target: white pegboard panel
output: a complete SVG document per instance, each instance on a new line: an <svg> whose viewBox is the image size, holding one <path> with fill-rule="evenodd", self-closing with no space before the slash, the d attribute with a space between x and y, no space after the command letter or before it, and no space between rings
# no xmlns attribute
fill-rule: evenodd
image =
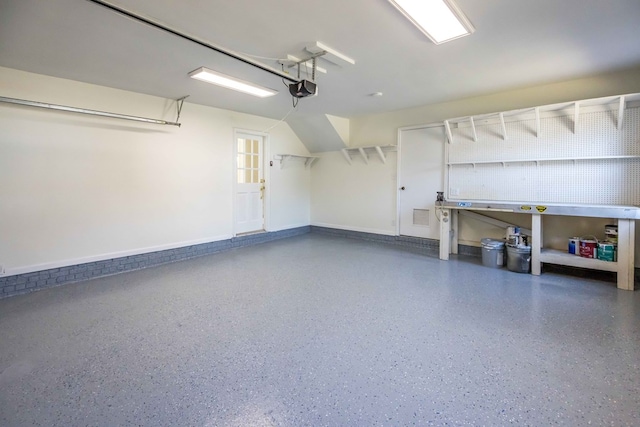
<svg viewBox="0 0 640 427"><path fill-rule="evenodd" d="M622 129L618 130L618 110L610 110L579 113L577 127L574 114L550 117L541 117L539 136L535 118L506 122L507 137L505 141L501 124L476 122L477 142L473 137L473 129L469 126L453 126L451 130L453 139L449 146L449 198L453 200L477 200L619 205L640 205L640 159L597 159L609 156L640 156L640 107L625 109ZM592 160L579 160L586 157Z"/></svg>

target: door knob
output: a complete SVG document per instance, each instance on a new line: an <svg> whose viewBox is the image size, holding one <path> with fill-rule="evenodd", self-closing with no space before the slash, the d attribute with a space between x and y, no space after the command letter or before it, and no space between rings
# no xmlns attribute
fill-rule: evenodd
<svg viewBox="0 0 640 427"><path fill-rule="evenodd" d="M405 190L405 186L403 186L399 189L402 190L404 191Z"/></svg>

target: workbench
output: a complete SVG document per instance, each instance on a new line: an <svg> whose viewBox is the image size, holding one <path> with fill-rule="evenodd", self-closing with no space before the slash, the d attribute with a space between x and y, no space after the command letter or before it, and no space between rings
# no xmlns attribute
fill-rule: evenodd
<svg viewBox="0 0 640 427"><path fill-rule="evenodd" d="M617 273L617 288L625 290L634 290L634 277L635 221L640 219L640 208L635 206L612 206L548 204L534 204L523 202L452 201L436 202L436 208L440 210L440 239L439 258L447 261L451 253L458 253L458 211L463 210L483 212L505 212L531 215L531 274L540 276L542 263L546 263L591 269L608 271ZM618 227L618 252L617 261L611 262L581 257L561 251L542 248L543 234L542 218L547 215L586 217L616 219Z"/></svg>

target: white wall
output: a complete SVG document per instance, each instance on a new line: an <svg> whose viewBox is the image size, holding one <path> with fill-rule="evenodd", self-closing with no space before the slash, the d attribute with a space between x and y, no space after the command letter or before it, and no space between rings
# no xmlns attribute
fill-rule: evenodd
<svg viewBox="0 0 640 427"><path fill-rule="evenodd" d="M85 261L224 239L232 236L233 128L262 131L276 124L274 120L186 103L181 118L182 127L162 126L19 106L0 103L0 264L11 274ZM171 100L14 70L0 67L0 94L4 96L175 121L175 103ZM310 172L303 167L280 169L274 166L266 169L268 192L267 201L270 205L269 230L277 230L310 224L309 198ZM280 123L269 132L270 153L294 153L306 155L307 151L286 123Z"/></svg>
<svg viewBox="0 0 640 427"><path fill-rule="evenodd" d="M321 157L313 166L311 176L311 221L312 225L389 235L394 235L396 231L396 172L397 156L395 152L387 153L386 165L375 155L371 156L367 166L360 155L354 155L351 166L339 150L315 154Z"/></svg>
<svg viewBox="0 0 640 427"><path fill-rule="evenodd" d="M350 147L396 144L398 128L425 124L438 123L450 118L522 108L620 94L640 92L640 67L614 73L475 97L461 100L354 118L350 122ZM339 152L326 159L322 168L313 167L312 176L312 223L327 221L337 228L357 229L355 218L367 218L373 207L377 213L375 222L369 224L368 228L375 229L382 234L388 234L394 227L389 226L396 218L395 206L397 194L396 185L380 185L381 180L385 181L393 169L390 164L380 172L372 168L340 174L344 182L341 187L337 185L330 172L333 163L340 164ZM558 217L545 219L545 246L564 248L564 239L556 236L589 234L592 230L604 232L602 220L582 220L578 222ZM460 221L460 243L478 245L481 237L498 237L503 231L491 226L465 218ZM508 220L530 227L530 217L522 215L512 215ZM636 265L640 265L640 231L636 235ZM359 193L357 204L346 196ZM344 186L350 188L349 193L345 192Z"/></svg>

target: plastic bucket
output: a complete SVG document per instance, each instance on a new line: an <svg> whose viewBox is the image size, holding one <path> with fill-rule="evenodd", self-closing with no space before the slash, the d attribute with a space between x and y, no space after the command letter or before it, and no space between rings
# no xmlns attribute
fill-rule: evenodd
<svg viewBox="0 0 640 427"><path fill-rule="evenodd" d="M519 246L507 245L507 266L508 270L515 272L522 273L529 273L530 269L531 251L531 246Z"/></svg>
<svg viewBox="0 0 640 427"><path fill-rule="evenodd" d="M607 241L598 243L597 258L604 261L612 262L616 261L617 250L616 245L612 242L605 242Z"/></svg>
<svg viewBox="0 0 640 427"><path fill-rule="evenodd" d="M580 238L578 237L574 237L569 239L568 244L568 253L571 254L575 255L579 255L579 244Z"/></svg>
<svg viewBox="0 0 640 427"><path fill-rule="evenodd" d="M502 268L504 265L504 249L505 245L504 241L500 240L493 239L487 238L481 238L482 252L482 262L484 266L494 268Z"/></svg>
<svg viewBox="0 0 640 427"><path fill-rule="evenodd" d="M593 236L587 236L581 238L579 244L580 244L579 251L580 256L586 258L597 258L597 249L598 243L597 239ZM588 239L585 237L593 237L593 239Z"/></svg>

